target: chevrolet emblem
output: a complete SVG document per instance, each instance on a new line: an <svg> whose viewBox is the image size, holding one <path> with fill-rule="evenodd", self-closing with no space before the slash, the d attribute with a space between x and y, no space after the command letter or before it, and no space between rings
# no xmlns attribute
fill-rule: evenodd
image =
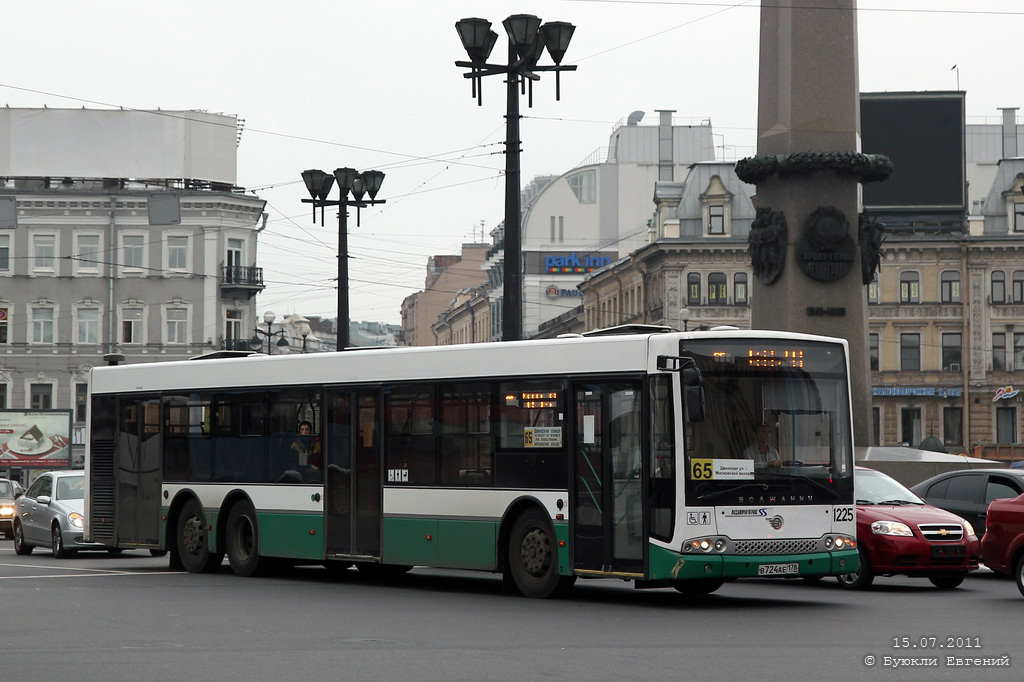
<svg viewBox="0 0 1024 682"><path fill-rule="evenodd" d="M938 530L939 535L944 536L945 536L949 535L949 531L947 529L943 528Z"/></svg>

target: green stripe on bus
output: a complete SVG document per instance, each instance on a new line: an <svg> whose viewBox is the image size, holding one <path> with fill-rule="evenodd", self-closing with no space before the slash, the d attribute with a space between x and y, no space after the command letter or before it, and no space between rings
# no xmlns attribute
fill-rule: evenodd
<svg viewBox="0 0 1024 682"><path fill-rule="evenodd" d="M260 536L260 554L266 556L316 560L325 559L324 538L324 525L323 516L319 514L283 513L275 513L257 512Z"/></svg>
<svg viewBox="0 0 1024 682"><path fill-rule="evenodd" d="M759 556L749 555L745 556L689 553L685 555L652 545L650 549L650 579L685 579L711 577L758 577L758 566L766 564L782 564L795 563L799 565L799 572L793 575L832 575L856 570L858 566L858 555L856 550L807 554Z"/></svg>
<svg viewBox="0 0 1024 682"><path fill-rule="evenodd" d="M497 553L498 522L482 521L394 518L384 518L382 524L381 549L381 561L388 564L423 565L452 568L492 570L496 567Z"/></svg>

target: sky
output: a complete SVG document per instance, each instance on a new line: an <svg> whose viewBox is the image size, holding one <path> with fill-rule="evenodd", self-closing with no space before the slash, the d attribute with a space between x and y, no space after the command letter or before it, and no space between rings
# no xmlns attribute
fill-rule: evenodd
<svg viewBox="0 0 1024 682"><path fill-rule="evenodd" d="M456 61L467 59L453 25L465 16L488 19L500 36L492 57L504 58L507 43L500 21L520 12L577 26L563 63L579 67L561 75L561 100L556 102L554 74L544 74L534 86L532 109L522 99L522 183L537 175L565 173L607 146L610 133L634 111L646 111L645 124L657 123L657 109L673 109L678 123L711 121L720 153L730 161L756 152L759 1L615 0L305 0L293 3L258 0L98 1L5 4L7 70L0 78L0 103L13 107L195 109L236 115L246 122L238 149L238 185L267 202L268 222L260 237L257 264L264 269L265 290L257 297L258 320L267 312L335 317L338 215L328 210L323 228L313 219L300 173L306 168L380 170L386 173L378 198L387 202L349 215L350 319L400 324L401 300L424 287L429 256L459 253L462 243L486 241L504 213L504 85L499 75L483 80L483 106L478 106ZM965 90L967 122L998 121L1000 107L1024 107L1024 68L1019 47L1024 28L1024 7L1016 0L862 0L857 4L861 92Z"/></svg>

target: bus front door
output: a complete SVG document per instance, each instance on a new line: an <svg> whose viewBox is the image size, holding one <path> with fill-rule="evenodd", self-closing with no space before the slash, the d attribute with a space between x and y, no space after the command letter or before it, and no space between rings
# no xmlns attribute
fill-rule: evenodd
<svg viewBox="0 0 1024 682"><path fill-rule="evenodd" d="M379 399L373 392L330 391L328 395L326 458L327 473L325 491L326 557L333 559L353 558L357 559L376 558L380 557L380 532L381 498L379 424Z"/></svg>
<svg viewBox="0 0 1024 682"><path fill-rule="evenodd" d="M646 545L643 524L642 400L639 382L622 381L611 383L583 383L575 385L575 424L572 501L573 566L576 573L643 577Z"/></svg>

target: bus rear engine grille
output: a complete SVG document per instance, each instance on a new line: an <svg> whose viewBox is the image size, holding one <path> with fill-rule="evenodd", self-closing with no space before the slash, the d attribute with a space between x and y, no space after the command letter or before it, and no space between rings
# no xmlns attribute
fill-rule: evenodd
<svg viewBox="0 0 1024 682"><path fill-rule="evenodd" d="M741 555L799 554L807 554L820 551L818 541L811 539L794 539L792 540L774 540L740 541L735 543L735 553Z"/></svg>

